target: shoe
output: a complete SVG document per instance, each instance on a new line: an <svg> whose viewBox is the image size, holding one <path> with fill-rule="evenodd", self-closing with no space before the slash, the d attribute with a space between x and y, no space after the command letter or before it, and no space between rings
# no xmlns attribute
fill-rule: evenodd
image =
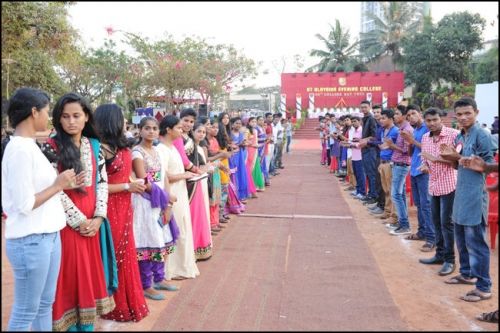
<svg viewBox="0 0 500 333"><path fill-rule="evenodd" d="M439 265L444 263L444 259L440 258L438 258L434 256L434 257L422 259L419 259L419 262L423 264L428 264L430 265L435 264Z"/></svg>
<svg viewBox="0 0 500 333"><path fill-rule="evenodd" d="M227 227L223 225L222 225L220 223L216 226L221 229L223 229Z"/></svg>
<svg viewBox="0 0 500 333"><path fill-rule="evenodd" d="M354 191L350 192L350 195L355 197L358 193L355 189Z"/></svg>
<svg viewBox="0 0 500 333"><path fill-rule="evenodd" d="M177 291L180 289L177 286L168 284L166 285L164 285L157 283L156 282L153 286L154 289L157 290Z"/></svg>
<svg viewBox="0 0 500 333"><path fill-rule="evenodd" d="M499 321L499 311L498 310L494 311L485 313L482 313L476 317L477 320L485 322L494 323L498 323Z"/></svg>
<svg viewBox="0 0 500 333"><path fill-rule="evenodd" d="M213 232L217 232L217 233L221 231L221 229L217 227L212 227L211 230Z"/></svg>
<svg viewBox="0 0 500 333"><path fill-rule="evenodd" d="M353 191L355 188L351 186L350 186L346 188L345 187L344 191Z"/></svg>
<svg viewBox="0 0 500 333"><path fill-rule="evenodd" d="M370 205L378 202L377 201L375 198L370 198L366 197L365 200L363 200L366 205Z"/></svg>
<svg viewBox="0 0 500 333"><path fill-rule="evenodd" d="M164 300L166 299L165 295L158 293L160 294L152 294L144 291L144 296L147 298L154 300Z"/></svg>
<svg viewBox="0 0 500 333"><path fill-rule="evenodd" d="M267 186L271 186L270 182L266 182L265 185L265 186L269 187Z"/></svg>
<svg viewBox="0 0 500 333"><path fill-rule="evenodd" d="M377 218L380 218L378 219L385 220L390 218L390 214L388 214L385 213Z"/></svg>
<svg viewBox="0 0 500 333"><path fill-rule="evenodd" d="M365 196L362 196L364 195L358 193L358 194L353 197L355 198L362 201L363 199L364 201Z"/></svg>
<svg viewBox="0 0 500 333"><path fill-rule="evenodd" d="M278 167L281 169L282 169L286 168L283 166Z"/></svg>
<svg viewBox="0 0 500 333"><path fill-rule="evenodd" d="M384 210L378 207L375 209L370 211L370 214L375 215L383 215L385 213Z"/></svg>
<svg viewBox="0 0 500 333"><path fill-rule="evenodd" d="M438 273L441 276L445 276L451 274L455 269L455 264L451 263L445 262L442 267Z"/></svg>
<svg viewBox="0 0 500 333"><path fill-rule="evenodd" d="M391 236L392 235L401 235L410 234L411 232L409 228L404 228L400 227L398 228L390 231Z"/></svg>
<svg viewBox="0 0 500 333"><path fill-rule="evenodd" d="M420 251L425 252L430 252L434 250L435 249L435 245L430 243L425 243L420 249Z"/></svg>
<svg viewBox="0 0 500 333"><path fill-rule="evenodd" d="M400 227L398 223L387 223L385 224L386 228L396 230L394 229L398 229Z"/></svg>
<svg viewBox="0 0 500 333"><path fill-rule="evenodd" d="M229 222L230 221L224 218L220 218L219 221L220 223L224 223L225 224ZM221 225L220 227L222 227Z"/></svg>
<svg viewBox="0 0 500 333"><path fill-rule="evenodd" d="M378 206L378 201L377 203L367 204L365 205L366 204L362 204L364 205L369 209L372 209Z"/></svg>

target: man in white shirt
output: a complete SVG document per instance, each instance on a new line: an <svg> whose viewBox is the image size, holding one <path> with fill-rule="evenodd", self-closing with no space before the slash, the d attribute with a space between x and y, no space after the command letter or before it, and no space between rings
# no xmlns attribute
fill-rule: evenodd
<svg viewBox="0 0 500 333"><path fill-rule="evenodd" d="M282 114L278 113L273 115L273 136L275 144L274 155L273 159L274 167L274 172L277 168L284 169L282 162L282 153L284 132L283 128L281 124L281 120Z"/></svg>

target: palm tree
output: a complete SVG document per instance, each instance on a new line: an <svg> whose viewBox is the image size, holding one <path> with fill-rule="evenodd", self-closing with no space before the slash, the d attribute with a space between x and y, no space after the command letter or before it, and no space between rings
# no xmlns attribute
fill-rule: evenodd
<svg viewBox="0 0 500 333"><path fill-rule="evenodd" d="M402 48L401 44L403 39L407 36L417 31L417 28L421 25L421 21L413 21L415 10L414 6L407 2L383 2L383 16L379 17L371 13L367 13L368 17L374 20L375 29L365 33L361 33L361 52L367 60L372 61L376 60L385 55L390 55L394 69L402 64Z"/></svg>
<svg viewBox="0 0 500 333"><path fill-rule="evenodd" d="M354 53L359 42L357 41L350 45L350 34L348 29L342 28L338 19L337 20L334 28L330 23L331 31L329 32L328 39L319 34L314 35L319 39L325 43L326 50L322 50L314 49L310 51L310 56L320 57L322 58L319 63L306 70L308 71L331 72L346 71L358 63L354 59Z"/></svg>

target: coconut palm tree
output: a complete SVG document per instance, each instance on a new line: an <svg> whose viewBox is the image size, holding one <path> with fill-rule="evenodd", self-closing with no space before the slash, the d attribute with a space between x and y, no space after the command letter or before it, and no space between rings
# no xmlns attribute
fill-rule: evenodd
<svg viewBox="0 0 500 333"><path fill-rule="evenodd" d="M367 61L374 61L385 55L390 55L394 69L399 69L402 63L402 47L401 45L403 38L416 32L421 25L421 21L414 21L413 18L415 14L415 8L410 2L383 2L383 14L381 18L371 13L367 13L368 17L374 20L375 29L365 33L361 33L361 39L360 43L361 47L360 51Z"/></svg>
<svg viewBox="0 0 500 333"><path fill-rule="evenodd" d="M338 19L337 20L334 28L330 23L331 30L327 38L326 38L319 34L314 35L319 39L324 42L327 50L322 50L314 49L310 51L310 55L316 57L322 57L321 61L317 64L307 69L307 71L328 72L348 71L357 63L354 59L354 54L359 43L357 40L352 44L350 44L350 35L349 30L342 27Z"/></svg>

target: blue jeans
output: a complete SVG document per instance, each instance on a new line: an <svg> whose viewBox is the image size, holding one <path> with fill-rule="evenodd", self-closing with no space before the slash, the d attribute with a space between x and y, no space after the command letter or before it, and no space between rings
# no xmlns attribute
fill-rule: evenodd
<svg viewBox="0 0 500 333"><path fill-rule="evenodd" d="M287 153L289 153L290 149L289 151L289 147L292 139L292 136L287 136L286 139L287 137L286 152Z"/></svg>
<svg viewBox="0 0 500 333"><path fill-rule="evenodd" d="M418 226L417 235L425 239L427 243L434 244L436 243L435 228L431 218L430 200L428 191L429 185L429 174L421 174L417 176L411 176L411 187L414 203L417 208L418 222Z"/></svg>
<svg viewBox="0 0 500 333"><path fill-rule="evenodd" d="M366 195L366 178L363 169L362 160L358 160L360 161L352 161L352 165L354 174L356 179L356 191L357 193L362 195Z"/></svg>
<svg viewBox="0 0 500 333"><path fill-rule="evenodd" d="M491 292L491 286L492 284L489 273L490 261L490 251L485 240L485 221L483 220L480 224L472 226L459 225L456 222L454 226L455 235L455 239L459 255L460 269L460 273L465 277L477 277L476 288L483 292Z"/></svg>
<svg viewBox="0 0 500 333"><path fill-rule="evenodd" d="M32 329L36 331L52 331L52 306L55 299L55 294L61 259L61 244L59 232L42 234L34 234L19 238L6 240L6 253L12 267L14 275L14 299L11 316L8 325L8 331L28 331Z"/></svg>
<svg viewBox="0 0 500 333"><path fill-rule="evenodd" d="M410 166L402 166L392 165L392 181L391 192L392 200L398 216L398 221L401 228L408 229L410 228L407 207L405 191L405 180L408 173L410 169Z"/></svg>
<svg viewBox="0 0 500 333"><path fill-rule="evenodd" d="M431 210L433 223L435 228L436 240L436 257L444 259L445 262L451 263L455 263L454 246L454 224L452 220L452 213L455 191L448 194L440 196L431 196Z"/></svg>
<svg viewBox="0 0 500 333"><path fill-rule="evenodd" d="M362 160L364 172L368 180L369 190L367 196L374 199L378 198L380 189L377 187L376 183L378 171L377 158L377 152L375 148L369 147L371 148L366 148L362 150Z"/></svg>

